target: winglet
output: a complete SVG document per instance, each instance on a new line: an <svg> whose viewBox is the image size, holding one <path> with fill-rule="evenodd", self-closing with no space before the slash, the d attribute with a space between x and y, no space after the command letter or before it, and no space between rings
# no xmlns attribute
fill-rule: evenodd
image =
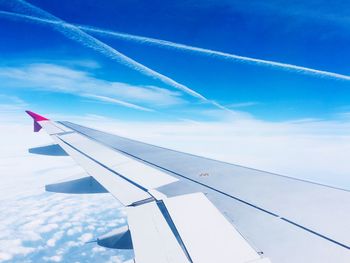
<svg viewBox="0 0 350 263"><path fill-rule="evenodd" d="M26 110L26 113L33 118L34 121L39 122L37 121L41 121L50 120L38 114L28 110Z"/></svg>
<svg viewBox="0 0 350 263"><path fill-rule="evenodd" d="M42 121L50 120L38 114L28 110L27 109L26 113L33 118L34 122L34 132L38 132L40 131L42 127L42 126L37 122Z"/></svg>

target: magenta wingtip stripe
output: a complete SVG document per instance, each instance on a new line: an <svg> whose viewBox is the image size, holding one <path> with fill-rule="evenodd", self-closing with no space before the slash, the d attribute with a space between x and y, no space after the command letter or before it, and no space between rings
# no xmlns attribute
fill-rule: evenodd
<svg viewBox="0 0 350 263"><path fill-rule="evenodd" d="M33 118L34 121L39 122L37 121L41 121L50 120L38 114L28 110L26 110L26 113Z"/></svg>

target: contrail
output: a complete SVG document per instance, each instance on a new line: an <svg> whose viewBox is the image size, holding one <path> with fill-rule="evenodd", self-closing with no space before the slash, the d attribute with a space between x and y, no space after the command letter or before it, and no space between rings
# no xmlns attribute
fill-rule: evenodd
<svg viewBox="0 0 350 263"><path fill-rule="evenodd" d="M184 85L179 83L168 77L158 72L153 70L138 62L126 56L108 45L86 33L74 25L70 24L39 8L24 1L18 0L8 2L3 0L2 3L11 3L12 8L19 12L29 12L39 17L35 17L31 15L14 14L10 12L1 11L1 15L8 17L12 15L13 17L22 18L45 24L47 23L51 24L53 28L61 33L70 39L75 41L104 55L111 59L152 78L160 81L172 87L180 90L192 96L215 106L230 112L230 110L221 105L206 98L202 95Z"/></svg>
<svg viewBox="0 0 350 263"><path fill-rule="evenodd" d="M219 51L197 47L173 42L159 39L135 35L103 29L95 27L83 25L75 25L79 28L84 31L97 34L103 36L107 36L125 40L133 41L138 43L145 44L183 51L187 51L218 58L259 65L285 70L311 75L315 75L319 77L324 77L342 80L350 80L350 76L342 74L321 70L301 66L273 61L237 55ZM8 12L0 11L0 15L7 16L12 16L24 19L47 23L57 23L56 21L30 16Z"/></svg>
<svg viewBox="0 0 350 263"><path fill-rule="evenodd" d="M90 32L104 36L108 36L116 38L121 39L137 42L143 44L145 44L183 51L188 51L201 54L219 58L232 60L240 62L255 64L277 68L291 71L295 71L300 73L312 75L317 75L321 77L326 77L330 78L346 80L350 80L350 76L342 74L326 71L305 67L291 64L267 60L260 59L249 57L237 55L219 51L197 47L178 43L159 39L135 35L108 30L89 26L81 25L76 25L81 29L85 31Z"/></svg>

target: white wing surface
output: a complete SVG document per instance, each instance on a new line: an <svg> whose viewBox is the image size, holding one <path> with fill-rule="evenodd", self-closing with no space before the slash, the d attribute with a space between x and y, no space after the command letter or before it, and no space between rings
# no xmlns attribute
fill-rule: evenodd
<svg viewBox="0 0 350 263"><path fill-rule="evenodd" d="M61 148L75 160L90 176L76 180L47 186L48 191L72 193L95 193L108 191L126 207L128 227L119 229L98 239L98 243L107 247L123 249L133 249L136 263L187 262L210 263L215 262L260 263L274 262L278 263L329 262L345 263L350 261L350 195L348 191L243 167L158 147L66 122L54 122L33 112L27 112L34 120L34 130L39 131L42 127Z"/></svg>

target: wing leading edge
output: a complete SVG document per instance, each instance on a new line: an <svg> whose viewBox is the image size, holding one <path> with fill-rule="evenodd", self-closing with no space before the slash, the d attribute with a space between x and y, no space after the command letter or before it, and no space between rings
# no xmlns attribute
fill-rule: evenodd
<svg viewBox="0 0 350 263"><path fill-rule="evenodd" d="M99 183L121 202L127 209L129 228L137 262L182 262L177 256L188 262L213 262L213 258L219 259L221 254L223 262L267 262L269 257L272 262L350 262L350 232L347 226L350 219L350 193L347 191L222 162L167 149L109 134L68 122L54 122L46 120L34 120L49 133L49 135ZM144 232L153 237L151 242L147 242L148 250L143 249L146 244ZM232 227L222 232L226 225ZM151 255L159 257L150 259ZM145 218L144 222L138 218ZM224 233L228 233L227 240Z"/></svg>

